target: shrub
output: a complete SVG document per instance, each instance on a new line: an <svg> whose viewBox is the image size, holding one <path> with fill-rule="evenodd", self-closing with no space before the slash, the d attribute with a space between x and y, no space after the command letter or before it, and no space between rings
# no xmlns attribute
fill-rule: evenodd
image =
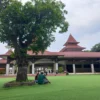
<svg viewBox="0 0 100 100"><path fill-rule="evenodd" d="M0 69L0 74L5 74L5 69Z"/></svg>
<svg viewBox="0 0 100 100"><path fill-rule="evenodd" d="M59 67L58 70L59 73L62 73L63 71L63 67Z"/></svg>

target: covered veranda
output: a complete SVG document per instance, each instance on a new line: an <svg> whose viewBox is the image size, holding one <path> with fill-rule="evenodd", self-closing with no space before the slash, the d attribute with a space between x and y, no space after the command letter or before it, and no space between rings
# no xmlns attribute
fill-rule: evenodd
<svg viewBox="0 0 100 100"><path fill-rule="evenodd" d="M38 56L32 55L34 56L30 56L28 59L29 61L28 72L26 73L31 74L35 74L39 71L45 71L49 74L52 74L58 72L59 68L61 67L63 68L63 72L67 71L67 72L75 74L78 73L99 73L100 71L100 58L98 57L89 57L91 58L87 57L89 58L81 57L73 57L75 58L69 57L64 57L64 55L50 55L52 56L48 55L44 55L46 56L40 55L36 55ZM17 69L18 68L11 63L15 60L13 59L12 59L8 56L7 55L6 71L5 75L6 74L7 75L12 74L16 74L17 70ZM11 73L11 69L12 67L12 71Z"/></svg>

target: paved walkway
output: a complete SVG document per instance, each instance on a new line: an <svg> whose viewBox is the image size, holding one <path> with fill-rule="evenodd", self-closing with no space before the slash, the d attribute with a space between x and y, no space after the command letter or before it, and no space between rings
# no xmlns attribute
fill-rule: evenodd
<svg viewBox="0 0 100 100"><path fill-rule="evenodd" d="M74 73L76 74L72 73L69 73L69 75L91 75L100 74L100 73ZM9 76L5 75L0 75L0 78L5 78L12 77L16 77L16 75L7 75ZM49 74L46 76L66 76L66 74L64 73L62 74ZM36 75L34 74L35 75L30 74L27 75L33 77Z"/></svg>
<svg viewBox="0 0 100 100"><path fill-rule="evenodd" d="M5 78L12 77L16 77L16 75L0 75L0 78ZM49 74L46 76L65 76L67 74L56 74L58 75L54 74ZM35 75L30 74L27 75L30 76L34 77L36 75L34 74Z"/></svg>

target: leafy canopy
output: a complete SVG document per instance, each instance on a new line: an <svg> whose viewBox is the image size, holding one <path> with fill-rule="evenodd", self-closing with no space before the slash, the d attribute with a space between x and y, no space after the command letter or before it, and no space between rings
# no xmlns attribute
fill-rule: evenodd
<svg viewBox="0 0 100 100"><path fill-rule="evenodd" d="M92 48L91 51L94 52L100 52L100 43L97 43L99 44L95 44Z"/></svg>
<svg viewBox="0 0 100 100"><path fill-rule="evenodd" d="M65 6L61 1L51 0L34 0L27 2L24 4L21 3L23 2L16 0L7 0L9 2L1 2L0 5L4 5L0 11L0 41L6 43L10 46L14 48L16 53L19 54L20 52L21 51L30 49L34 51L35 52L44 51L51 43L51 42L55 40L54 36L52 33L56 32L57 29L59 29L59 33L62 33L67 31L68 27L68 23L65 18L67 11L63 8L65 8ZM1 0L4 1L6 1L5 0Z"/></svg>

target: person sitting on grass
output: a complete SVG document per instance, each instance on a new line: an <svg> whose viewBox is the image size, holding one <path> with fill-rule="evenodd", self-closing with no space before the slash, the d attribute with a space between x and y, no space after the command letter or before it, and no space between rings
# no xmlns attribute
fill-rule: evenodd
<svg viewBox="0 0 100 100"><path fill-rule="evenodd" d="M35 77L35 83L38 83L38 79L39 73L38 71Z"/></svg>
<svg viewBox="0 0 100 100"><path fill-rule="evenodd" d="M38 84L45 84L50 83L46 77L43 73L42 71L41 74L38 75Z"/></svg>

